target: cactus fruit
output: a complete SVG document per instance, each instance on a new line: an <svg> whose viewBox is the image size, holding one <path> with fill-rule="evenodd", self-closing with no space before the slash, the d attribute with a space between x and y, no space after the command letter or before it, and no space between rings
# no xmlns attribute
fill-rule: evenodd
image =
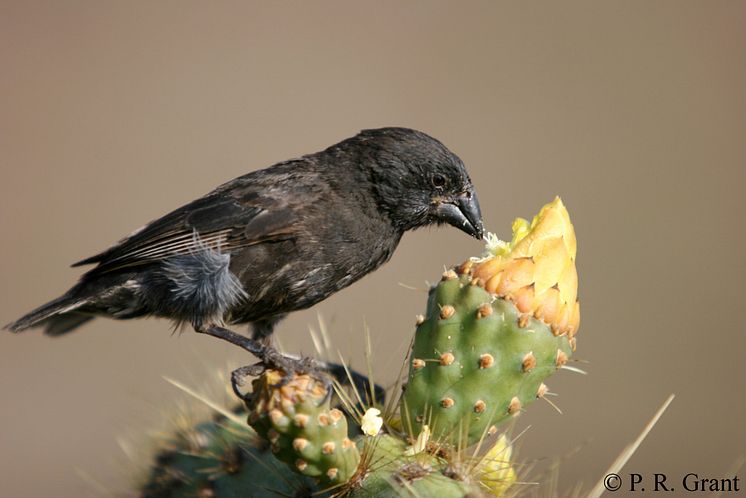
<svg viewBox="0 0 746 498"><path fill-rule="evenodd" d="M310 374L297 374L286 375L276 370L268 370L252 382L253 394L250 406L249 424L262 436L270 442L272 450L279 459L301 474L317 478L322 486L333 486L348 481L356 471L361 455L353 442L348 437L348 424L344 413L338 409L330 407L331 397L327 387L329 383Z"/></svg>
<svg viewBox="0 0 746 498"><path fill-rule="evenodd" d="M518 414L527 404L546 393L544 380L567 361L572 352L579 318L575 264L575 235L565 208L558 198L543 208L531 224L518 219L514 224L514 240L509 244L498 244L489 257L476 261L470 260L453 270L444 273L442 281L430 291L425 320L419 319L410 361L408 382L401 400L401 409L405 428L413 435L426 423L436 439L468 446L476 442L509 416Z"/></svg>

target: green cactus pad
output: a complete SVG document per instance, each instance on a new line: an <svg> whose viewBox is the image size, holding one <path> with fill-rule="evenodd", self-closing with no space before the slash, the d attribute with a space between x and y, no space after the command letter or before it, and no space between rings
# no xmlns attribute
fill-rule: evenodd
<svg viewBox="0 0 746 498"><path fill-rule="evenodd" d="M216 420L207 421L180 431L167 441L164 448L158 454L145 483L140 489L142 498L190 498L201 497L224 498L242 498L249 496L260 498L275 498L279 496L316 496L318 489L312 479L298 475L288 475L287 466L273 456L268 445L248 426L240 426L222 417Z"/></svg>
<svg viewBox="0 0 746 498"><path fill-rule="evenodd" d="M472 445L493 427L515 414L546 391L543 381L565 362L572 352L566 336L554 336L550 327L528 315L521 315L512 302L497 298L487 292L467 275L458 276L449 270L440 283L432 289L429 296L426 315L417 328L410 363L408 382L401 401L401 411L405 428L415 437L425 424L429 425L435 440Z"/></svg>
<svg viewBox="0 0 746 498"><path fill-rule="evenodd" d="M430 496L458 498L487 496L486 488L478 481L479 475L455 477L448 461L425 452L414 455L407 453L410 448L404 441L392 436L360 437L356 440L357 448L369 457L366 470L338 486L320 485L321 480L288 472L288 465L278 459L271 449L271 445L249 427L242 427L221 417L217 420L199 423L173 436L156 458L145 485L140 488L142 498L275 498L279 496L322 498L341 495L351 498L392 498Z"/></svg>
<svg viewBox="0 0 746 498"><path fill-rule="evenodd" d="M366 451L372 452L371 460L373 470L365 475L364 480L350 488L350 498L390 498L435 496L445 498L460 498L486 496L483 487L472 479L459 480L446 475L450 469L448 462L425 452L410 456L406 453L408 446L402 441L393 437L384 435L367 441L368 447Z"/></svg>
<svg viewBox="0 0 746 498"><path fill-rule="evenodd" d="M356 471L360 458L359 452L355 445L348 437L348 426L346 417L339 409L330 409L331 397L327 395L326 383L307 374L285 377L277 371L269 370L253 381L253 398L250 408L249 423L260 435L268 440L276 457L301 474L317 478L321 486L333 486L347 481Z"/></svg>

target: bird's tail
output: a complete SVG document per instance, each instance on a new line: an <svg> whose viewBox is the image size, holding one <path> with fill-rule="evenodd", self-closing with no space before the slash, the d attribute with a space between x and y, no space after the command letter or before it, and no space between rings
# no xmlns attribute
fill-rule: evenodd
<svg viewBox="0 0 746 498"><path fill-rule="evenodd" d="M62 296L33 310L17 320L3 327L13 332L20 332L30 328L44 327L46 334L54 336L61 335L74 329L95 317L78 311L87 303L87 299L82 299L71 290Z"/></svg>

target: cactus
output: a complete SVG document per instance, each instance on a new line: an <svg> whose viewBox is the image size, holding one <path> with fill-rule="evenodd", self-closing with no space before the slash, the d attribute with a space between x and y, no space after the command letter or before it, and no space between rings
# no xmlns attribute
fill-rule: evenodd
<svg viewBox="0 0 746 498"><path fill-rule="evenodd" d="M485 496L485 490L480 481L467 474L459 475L455 470L454 461L431 454L425 451L414 453L406 443L398 438L387 435L381 435L366 442L368 458L371 463L369 471L364 475L359 476L358 482L351 482L348 486L350 498L366 498L410 496L414 497L435 496L446 498L455 498Z"/></svg>
<svg viewBox="0 0 746 498"><path fill-rule="evenodd" d="M250 490L250 496L260 498L275 498L279 496L311 496L318 489L312 479L288 473L286 465L273 457L269 445L247 426L237 424L223 417L218 418L179 430L162 445L141 492L142 498L244 498Z"/></svg>
<svg viewBox="0 0 746 498"><path fill-rule="evenodd" d="M356 471L360 458L359 450L348 437L348 426L346 417L340 409L330 407L331 399L327 387L329 381L306 374L297 374L286 376L275 370L269 370L253 381L253 397L250 403L249 423L259 434L270 442L272 450L278 458L304 475L318 478L322 486L331 486L346 482Z"/></svg>
<svg viewBox="0 0 746 498"><path fill-rule="evenodd" d="M577 279L575 271L575 237L566 211L559 198L543 208L530 225L522 219L514 222L514 240L509 244L494 244L491 253L481 260L468 262L444 273L442 281L430 291L426 315L419 318L409 369L409 378L401 403L406 429L416 434L424 424L429 425L435 437L448 442L471 445L488 433L494 432L497 425L546 392L544 380L567 361L575 345L574 336L578 320L576 296Z"/></svg>
<svg viewBox="0 0 746 498"><path fill-rule="evenodd" d="M487 254L448 270L429 294L426 315L418 317L405 389L398 403L389 406L383 418L375 406L364 412L347 402L350 397L338 391L341 407L334 407L327 375L319 371L293 372L266 370L252 382L252 392L247 401L249 427L225 419L202 423L174 438L159 456L142 493L144 497L347 496L355 498L417 496L470 497L503 495L517 479L511 460L511 447L504 435L497 437L481 458L478 452L498 430L499 424L548 392L544 380L566 362L575 349L579 315L575 261L575 235L566 210L559 199L554 199L530 222L519 219L513 224L513 240L507 243L490 238Z"/></svg>
<svg viewBox="0 0 746 498"><path fill-rule="evenodd" d="M409 494L416 496L439 496L459 498L471 494L478 497L483 487L478 479L451 475L454 461L423 451L415 451L401 438L378 433L382 424L376 408L369 409L361 421L363 436L358 437L356 443L348 438L348 418L341 410L331 407L332 396L327 395L326 379L315 373L298 373L286 374L269 369L252 382L254 397L249 403L249 423L256 431L258 435L267 439L275 457L284 462L296 473L315 478L322 491L341 493L351 497L405 496Z"/></svg>
<svg viewBox="0 0 746 498"><path fill-rule="evenodd" d="M140 489L142 498L242 498L246 496L261 498L287 496L312 498L342 495L352 498L365 498L415 496L440 496L454 498L486 496L493 488L501 491L490 496L499 496L516 478L502 451L497 475L483 460L475 465L437 456L424 451L416 453L400 438L388 435L368 437L358 442L365 461L359 472L336 486L322 486L312 478L304 476L296 465L288 465L277 458L269 441L260 437L249 427L241 427L223 418L199 424L185 431L181 431L168 441L165 448L157 455L146 484ZM465 470L459 474L459 462Z"/></svg>
<svg viewBox="0 0 746 498"><path fill-rule="evenodd" d="M410 364L410 375L401 404L406 429L416 434L424 424L429 425L436 439L459 443L466 437L466 445L474 444L492 427L515 414L542 393L544 380L559 367L570 352L566 337L555 337L548 326L533 318L524 321L513 303L502 299L491 302L491 296L482 288L470 282L469 275L458 277L452 272L432 293L427 318L418 326Z"/></svg>

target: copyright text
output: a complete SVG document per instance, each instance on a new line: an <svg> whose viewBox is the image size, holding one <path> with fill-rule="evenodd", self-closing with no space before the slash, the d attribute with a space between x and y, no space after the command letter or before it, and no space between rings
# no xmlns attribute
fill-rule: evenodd
<svg viewBox="0 0 746 498"><path fill-rule="evenodd" d="M688 473L678 479L670 479L666 474L656 473L646 475L638 473L620 474L613 473L605 476L604 483L606 490L613 492L617 491L638 492L672 492L678 490L682 492L737 492L741 490L741 484L738 476L714 478L707 476L702 476L696 473Z"/></svg>

